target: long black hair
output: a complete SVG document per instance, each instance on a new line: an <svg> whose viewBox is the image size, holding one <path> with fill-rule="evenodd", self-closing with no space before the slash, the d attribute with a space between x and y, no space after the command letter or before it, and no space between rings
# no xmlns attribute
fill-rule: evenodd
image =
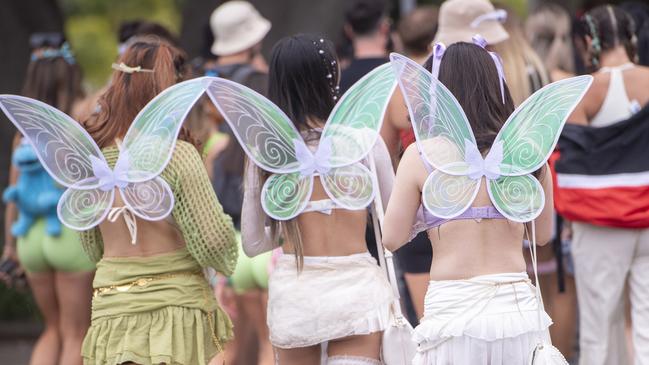
<svg viewBox="0 0 649 365"><path fill-rule="evenodd" d="M269 86L268 95L269 99L283 110L299 130L307 130L314 127L308 123L311 118L325 122L339 97L338 90L339 72L337 55L333 43L317 35L303 34L282 38L273 48L269 68Z"/></svg>
<svg viewBox="0 0 649 365"><path fill-rule="evenodd" d="M439 74L439 81L449 89L461 105L468 119L476 140L479 150L483 153L490 148L495 138L509 116L514 110L514 104L506 84L504 84L505 104L502 100L498 72L491 56L483 49L473 44L461 42L452 45L447 48L440 63ZM432 57L431 56L423 66L431 70Z"/></svg>
<svg viewBox="0 0 649 365"><path fill-rule="evenodd" d="M295 35L281 39L273 48L269 69L269 83L268 98L283 110L301 132L307 132L306 140L317 139L321 133L313 131L318 126L311 124L318 121L323 122L327 119L338 99L339 68L338 61L333 43L319 36L306 34ZM302 270L303 260L303 244L298 223L295 219L287 221L278 221L270 218L272 236L277 240L280 230L286 242L290 243L294 248L298 271ZM259 177L262 184L269 176L262 171Z"/></svg>

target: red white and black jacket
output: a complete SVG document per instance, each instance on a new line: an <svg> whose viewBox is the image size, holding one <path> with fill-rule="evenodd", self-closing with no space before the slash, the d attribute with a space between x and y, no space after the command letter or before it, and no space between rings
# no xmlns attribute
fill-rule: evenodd
<svg viewBox="0 0 649 365"><path fill-rule="evenodd" d="M556 210L567 219L603 226L629 228L649 228L649 105L627 120L605 127L599 128L566 124L558 144L558 150L551 159L554 181L554 197Z"/></svg>

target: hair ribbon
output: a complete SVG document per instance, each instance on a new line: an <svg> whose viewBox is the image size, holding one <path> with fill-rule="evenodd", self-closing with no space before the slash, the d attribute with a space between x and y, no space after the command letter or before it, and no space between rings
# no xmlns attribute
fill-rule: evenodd
<svg viewBox="0 0 649 365"><path fill-rule="evenodd" d="M76 63L74 56L67 42L64 42L59 49L51 49L37 50L32 53L31 57L31 61L35 61L41 59L55 58L60 57L64 59L70 66Z"/></svg>
<svg viewBox="0 0 649 365"><path fill-rule="evenodd" d="M126 73L131 74L138 72L148 72L150 73L155 71L151 69L145 69L140 66L133 67L127 66L125 63L121 62L123 63L117 64L113 63L111 67L113 69L122 72Z"/></svg>
<svg viewBox="0 0 649 365"><path fill-rule="evenodd" d="M433 56L431 68L431 72L433 76L433 77L437 79L439 74L439 69L441 61L446 49L446 47L443 43L439 42L437 43L436 43L433 49Z"/></svg>
<svg viewBox="0 0 649 365"><path fill-rule="evenodd" d="M495 52L489 51L487 50L488 53L494 62L497 70L499 79L500 85L501 96L503 104L505 104L505 93L504 89L505 77L502 61L499 55ZM487 41L481 35L477 34L472 37L472 39L474 44L486 50Z"/></svg>
<svg viewBox="0 0 649 365"><path fill-rule="evenodd" d="M470 23L470 28L475 28L479 27L482 22L487 21L497 21L501 23L506 21L508 15L506 10L502 9L497 9L492 11L488 12L477 17Z"/></svg>

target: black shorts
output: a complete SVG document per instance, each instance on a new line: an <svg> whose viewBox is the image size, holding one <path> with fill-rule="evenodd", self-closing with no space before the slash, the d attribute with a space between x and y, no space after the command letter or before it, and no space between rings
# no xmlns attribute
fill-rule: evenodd
<svg viewBox="0 0 649 365"><path fill-rule="evenodd" d="M413 240L403 246L395 252L399 265L403 272L408 273L428 273L430 270L432 259L432 246L425 231L419 233Z"/></svg>

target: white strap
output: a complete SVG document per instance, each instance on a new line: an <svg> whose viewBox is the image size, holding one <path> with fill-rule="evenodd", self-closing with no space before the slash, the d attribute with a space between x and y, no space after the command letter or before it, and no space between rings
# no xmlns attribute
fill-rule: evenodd
<svg viewBox="0 0 649 365"><path fill-rule="evenodd" d="M394 300L392 304L393 313L396 321L400 321L404 320L400 305L400 296L398 288L392 253L383 247L381 235L381 229L384 217L383 203L379 185L376 181L374 185L376 188L372 214L377 250L380 265L382 269L387 270L387 276L394 294ZM373 155L370 153L369 157L370 169L371 169L373 178L376 179L377 174L376 167Z"/></svg>
<svg viewBox="0 0 649 365"><path fill-rule="evenodd" d="M537 305L538 323L538 332L542 331L542 311L545 311L544 306L543 300L540 288L540 284L538 274L537 250L536 237L535 225L535 221L531 221L531 234L532 238L528 237L530 254L533 268L535 281L536 295L538 303Z"/></svg>
<svg viewBox="0 0 649 365"><path fill-rule="evenodd" d="M121 215L123 217L130 235L131 237L131 244L136 245L137 229L137 224L135 216L126 205L121 207L115 207L111 209L109 213L107 218L109 221L114 223Z"/></svg>

